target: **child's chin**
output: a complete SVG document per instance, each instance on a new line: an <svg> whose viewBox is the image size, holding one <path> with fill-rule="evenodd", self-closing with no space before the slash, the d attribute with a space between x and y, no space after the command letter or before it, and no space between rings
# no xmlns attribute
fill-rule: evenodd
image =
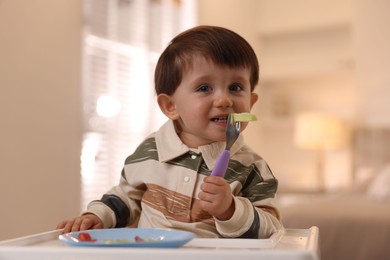
<svg viewBox="0 0 390 260"><path fill-rule="evenodd" d="M214 139L216 143L217 142L225 142L226 141L226 137L224 136L222 137L221 137Z"/></svg>

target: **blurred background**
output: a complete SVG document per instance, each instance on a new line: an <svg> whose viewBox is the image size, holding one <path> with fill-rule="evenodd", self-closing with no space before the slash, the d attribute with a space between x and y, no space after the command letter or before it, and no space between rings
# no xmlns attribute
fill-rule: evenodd
<svg viewBox="0 0 390 260"><path fill-rule="evenodd" d="M384 10L390 10L390 3L384 0L367 1L363 0L323 1L297 0L148 0L56 0L0 0L0 112L1 124L0 147L0 240L54 229L59 221L78 215L89 200L96 199L111 186L117 183L124 160L144 137L156 129L166 120L156 106L153 88L153 70L159 55L172 37L183 30L199 24L219 25L234 30L248 40L257 53L260 63L260 83L256 90L261 97L253 110L259 120L251 124L244 134L247 141L269 164L280 183L279 192L285 194L333 193L350 188L384 161L378 156L357 160L355 130L390 127L390 101L390 52L389 17ZM368 129L371 145L383 147L384 141L373 138Z"/></svg>

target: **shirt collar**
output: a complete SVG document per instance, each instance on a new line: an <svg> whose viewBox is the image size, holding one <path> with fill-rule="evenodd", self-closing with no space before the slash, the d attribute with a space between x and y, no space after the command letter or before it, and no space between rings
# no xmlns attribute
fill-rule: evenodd
<svg viewBox="0 0 390 260"><path fill-rule="evenodd" d="M213 169L214 166L218 157L225 148L225 142L216 142L198 147L198 149L191 149L183 143L177 134L175 130L174 124L172 120L168 120L156 133L156 144L159 156L159 162L165 162L171 160L186 153L190 151L197 153L201 153L206 164L209 169ZM231 156L237 152L244 146L244 139L242 135L240 135L230 150Z"/></svg>

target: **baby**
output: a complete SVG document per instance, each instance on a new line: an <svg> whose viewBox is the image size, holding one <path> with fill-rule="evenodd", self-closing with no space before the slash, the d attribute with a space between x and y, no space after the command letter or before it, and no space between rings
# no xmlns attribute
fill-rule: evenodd
<svg viewBox="0 0 390 260"><path fill-rule="evenodd" d="M254 91L259 79L259 67L257 57L248 42L233 31L218 26L198 26L183 32L175 37L161 55L155 69L155 88L159 107L169 119L159 130L147 137L125 161L119 184L111 189L98 200L91 202L81 216L59 223L57 227L65 232L103 228L126 227L179 229L194 232L199 237L256 238L266 238L281 228L278 211L274 202L278 183L266 162L246 145L241 134L230 150L231 155L229 165L224 178L210 175L218 157L225 147L225 131L227 118L230 113L249 113L258 99L258 95ZM248 123L241 123L241 132L245 129Z"/></svg>

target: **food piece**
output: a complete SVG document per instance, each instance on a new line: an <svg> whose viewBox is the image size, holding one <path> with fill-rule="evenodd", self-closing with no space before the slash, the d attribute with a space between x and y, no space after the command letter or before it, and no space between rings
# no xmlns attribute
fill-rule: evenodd
<svg viewBox="0 0 390 260"><path fill-rule="evenodd" d="M143 240L146 242L156 242L162 240L159 238L155 239L148 237L147 237Z"/></svg>
<svg viewBox="0 0 390 260"><path fill-rule="evenodd" d="M257 118L254 114L248 113L234 113L232 114L235 122L245 122L256 121L257 119Z"/></svg>
<svg viewBox="0 0 390 260"><path fill-rule="evenodd" d="M143 238L137 235L137 236L134 237L135 242L157 242L163 240L164 238L165 237L161 236L155 239L150 237L147 237Z"/></svg>
<svg viewBox="0 0 390 260"><path fill-rule="evenodd" d="M79 241L88 242L95 242L96 240L97 239L92 239L91 235L89 233L85 232L82 232L78 234L78 237Z"/></svg>
<svg viewBox="0 0 390 260"><path fill-rule="evenodd" d="M137 236L134 237L134 240L137 242L144 242L145 240L141 238L141 237L137 235Z"/></svg>
<svg viewBox="0 0 390 260"><path fill-rule="evenodd" d="M120 239L105 239L102 241L106 244L119 243L127 243L131 242L128 240L130 239L124 238Z"/></svg>

